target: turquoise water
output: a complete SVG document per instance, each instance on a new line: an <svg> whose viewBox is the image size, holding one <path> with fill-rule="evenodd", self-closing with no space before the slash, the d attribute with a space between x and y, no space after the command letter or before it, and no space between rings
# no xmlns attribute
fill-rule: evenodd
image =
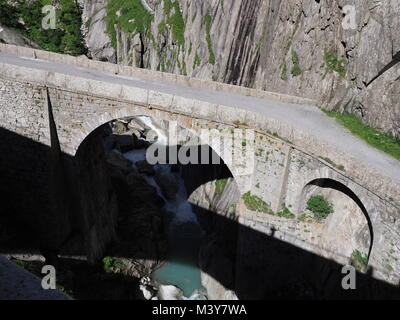
<svg viewBox="0 0 400 320"><path fill-rule="evenodd" d="M165 264L153 272L151 278L161 284L170 284L179 287L183 292L185 297L189 298L196 290L205 293L205 291L201 284L200 270L198 266L198 258L201 235L201 230L198 225L191 223L187 223L174 226L170 234L169 245L169 249L170 253Z"/></svg>
<svg viewBox="0 0 400 320"><path fill-rule="evenodd" d="M202 290L199 268L196 266L177 261L168 261L160 268L155 271L152 276L152 279L160 283L165 284L171 284L182 289L185 297L189 297L193 294L195 290Z"/></svg>

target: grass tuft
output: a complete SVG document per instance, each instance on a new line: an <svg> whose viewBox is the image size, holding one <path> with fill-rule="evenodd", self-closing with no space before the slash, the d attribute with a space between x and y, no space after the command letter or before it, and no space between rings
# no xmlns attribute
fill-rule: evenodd
<svg viewBox="0 0 400 320"><path fill-rule="evenodd" d="M354 250L349 260L349 264L353 266L357 271L364 272L367 270L368 264L368 258L367 256L362 254L359 250Z"/></svg>
<svg viewBox="0 0 400 320"><path fill-rule="evenodd" d="M254 195L249 191L242 196L242 198L244 201L244 203L247 208L248 209L252 211L261 212L271 214L272 212L269 205L264 201L260 198L258 196Z"/></svg>
<svg viewBox="0 0 400 320"><path fill-rule="evenodd" d="M345 67L346 61L343 59L338 59L337 54L334 52L325 49L324 54L324 58L326 74L328 73L337 72L342 78L346 75L346 71Z"/></svg>
<svg viewBox="0 0 400 320"><path fill-rule="evenodd" d="M288 219L292 219L295 218L295 215L285 206L282 210L276 213L277 216L283 217Z"/></svg>
<svg viewBox="0 0 400 320"><path fill-rule="evenodd" d="M400 160L400 140L396 138L389 134L383 133L369 126L364 124L361 119L354 115L346 114L342 114L342 113L324 110L322 110L325 114L336 119L340 123L348 129L349 129L352 134L360 138L365 141L370 145L384 152L398 160Z"/></svg>
<svg viewBox="0 0 400 320"><path fill-rule="evenodd" d="M210 62L213 66L215 63L215 57L212 46L211 34L212 17L207 13L204 18L204 22L206 26L206 40L208 45L209 57L209 64Z"/></svg>
<svg viewBox="0 0 400 320"><path fill-rule="evenodd" d="M292 60L293 66L291 70L291 73L293 77L297 77L297 76L301 75L302 71L299 64L299 58L297 52L294 50L292 50Z"/></svg>
<svg viewBox="0 0 400 320"><path fill-rule="evenodd" d="M216 188L215 192L219 195L222 195L229 180L229 178L227 178L225 179L216 180L215 182Z"/></svg>

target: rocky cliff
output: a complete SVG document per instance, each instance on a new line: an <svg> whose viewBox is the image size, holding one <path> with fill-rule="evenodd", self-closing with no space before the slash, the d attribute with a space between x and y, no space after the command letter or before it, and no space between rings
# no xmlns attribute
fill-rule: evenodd
<svg viewBox="0 0 400 320"><path fill-rule="evenodd" d="M29 39L12 29L7 27L0 24L0 43L6 43L21 46L31 47L33 48L40 49L40 46L35 43Z"/></svg>
<svg viewBox="0 0 400 320"><path fill-rule="evenodd" d="M317 99L320 105L328 109L348 112L359 115L365 123L400 137L400 106L397 98L400 92L400 38L395 36L400 30L400 3L396 0L381 1L369 0L365 1L325 0L308 1L300 0L289 1L271 0L207 0L201 1L173 0L136 0L126 4L117 0L81 1L83 8L83 27L87 46L93 58L207 79Z"/></svg>

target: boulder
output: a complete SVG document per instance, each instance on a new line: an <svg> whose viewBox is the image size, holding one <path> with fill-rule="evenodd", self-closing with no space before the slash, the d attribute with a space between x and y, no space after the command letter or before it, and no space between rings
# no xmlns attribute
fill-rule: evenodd
<svg viewBox="0 0 400 320"><path fill-rule="evenodd" d="M37 49L41 49L41 47L37 44L24 36L18 32L11 28L9 28L3 25L0 25L0 43L4 43L16 45L18 46L29 47Z"/></svg>
<svg viewBox="0 0 400 320"><path fill-rule="evenodd" d="M120 135L125 134L128 130L127 124L121 121L115 121L113 124L112 128L113 134Z"/></svg>
<svg viewBox="0 0 400 320"><path fill-rule="evenodd" d="M128 124L128 128L132 130L136 130L143 133L146 129L146 127L141 123L137 120L135 119L131 119Z"/></svg>
<svg viewBox="0 0 400 320"><path fill-rule="evenodd" d="M180 299L183 295L183 291L177 287L172 285L160 285L159 288L158 294L158 298L161 300L180 300Z"/></svg>
<svg viewBox="0 0 400 320"><path fill-rule="evenodd" d="M151 287L147 285L141 284L139 287L142 292L145 299L148 300L152 299L153 295L154 297L154 292L152 288Z"/></svg>
<svg viewBox="0 0 400 320"><path fill-rule="evenodd" d="M156 131L149 129L151 130L146 131L145 134L145 140L150 143L153 143L157 141L158 139L158 133Z"/></svg>

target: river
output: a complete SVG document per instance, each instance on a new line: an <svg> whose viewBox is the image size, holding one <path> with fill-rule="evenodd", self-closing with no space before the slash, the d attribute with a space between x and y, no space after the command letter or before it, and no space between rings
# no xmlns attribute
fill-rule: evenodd
<svg viewBox="0 0 400 320"><path fill-rule="evenodd" d="M197 220L196 214L193 212L191 204L187 200L187 194L184 182L179 172L172 172L170 165L157 164L153 169L160 170L165 174L174 175L179 187L174 199L166 199L161 190L154 177L150 175L142 174L146 181L156 189L159 196L165 200L165 210L173 213L173 217L168 226L168 254L165 262L161 267L154 271L151 277L156 283L166 285L174 285L183 291L183 300L191 299L192 300L200 299L207 295L201 284L200 270L198 266L198 260L200 243L203 232ZM168 139L161 130L154 125L149 117L137 117L146 126L157 132L158 136L156 143L161 146L166 146L168 143ZM123 154L123 156L133 162L134 166L137 161L145 160L146 156L146 149L140 149L131 151Z"/></svg>

